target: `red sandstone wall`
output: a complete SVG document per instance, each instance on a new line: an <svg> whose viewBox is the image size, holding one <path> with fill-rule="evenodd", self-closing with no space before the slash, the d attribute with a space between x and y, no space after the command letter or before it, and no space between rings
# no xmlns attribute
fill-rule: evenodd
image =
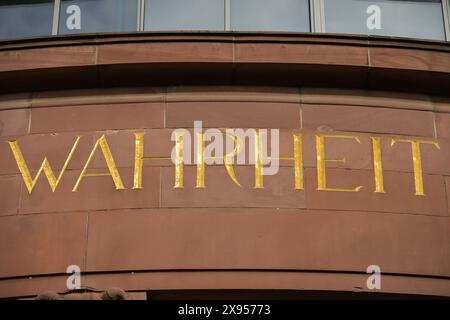
<svg viewBox="0 0 450 320"><path fill-rule="evenodd" d="M287 289L366 291L366 267L377 263L384 273L381 292L408 293L450 296L450 220L449 216L450 168L450 100L432 95L364 90L228 86L158 87L52 91L0 95L0 297L29 296L48 290L65 291L65 270L69 264L80 265L84 274L83 285L102 289L117 286L134 291L155 289ZM194 120L202 120L205 127L232 128L281 128L281 156L293 156L291 132L303 132L304 138L305 190L295 192L292 162L283 162L278 176L265 178L265 190L253 190L254 170L253 166L241 166L235 171L244 188L235 187L222 166L206 167L206 190L195 189L195 167L185 167L185 189L173 189L174 169L170 161L145 161L142 190L132 190L134 145L133 132L146 132L145 156L168 156L173 145L169 137L174 128L191 128ZM52 193L43 175L32 194L28 194L6 140L17 139L33 175L46 155L58 173L77 135L83 137L58 190ZM76 194L71 190L95 142L104 133L106 137L127 190L116 191L110 177L85 178ZM347 158L347 164L327 164L329 185L346 188L364 185L360 193L317 192L315 136L319 132L357 134L362 142L339 140L327 145L328 158ZM36 60L34 50L25 50L13 55L0 52L0 71L17 70L38 63L42 66L87 63L95 50L88 47L76 47L81 54L74 58L55 52L56 59ZM441 151L429 146L422 146L425 197L415 196L410 146L406 144L389 145L393 136L438 140ZM96 53L98 59L110 59L108 63L131 57L137 61L157 56L158 46L151 50L143 44L133 48L108 51L115 45L106 46ZM374 194L371 135L381 137L386 194ZM254 50L243 45L233 50L249 61L270 60L271 46ZM203 56L193 47L191 60L218 59L229 54L230 45L219 48L212 45L210 55ZM385 49L377 59L375 48L372 62L388 68L396 49ZM433 58L434 69L445 73L450 66L449 54L439 53L441 60ZM420 67L421 57L432 54L425 51L417 54L417 60L406 60L401 69ZM352 65L360 57L363 64L367 55L348 51L344 49L341 57L352 56ZM101 170L107 167L98 152L90 167ZM332 63L339 52L332 56L319 57L314 63ZM165 48L162 53L168 62L177 48ZM295 51L296 56L311 64L314 55L301 56L301 51Z"/></svg>

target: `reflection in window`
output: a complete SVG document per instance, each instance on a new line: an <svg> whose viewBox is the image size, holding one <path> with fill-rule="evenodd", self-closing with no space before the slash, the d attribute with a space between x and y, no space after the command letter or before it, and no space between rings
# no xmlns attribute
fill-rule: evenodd
<svg viewBox="0 0 450 320"><path fill-rule="evenodd" d="M445 39L444 23L442 5L440 0L416 1L407 1L401 0L393 1L389 0L379 1L355 0L325 0L325 31L336 33L368 34L419 38L441 40Z"/></svg>
<svg viewBox="0 0 450 320"><path fill-rule="evenodd" d="M145 7L145 30L224 30L224 0L146 0Z"/></svg>
<svg viewBox="0 0 450 320"><path fill-rule="evenodd" d="M0 3L0 38L11 38L26 37L40 35L51 35L52 29L53 5L53 0L45 1L2 1Z"/></svg>
<svg viewBox="0 0 450 320"><path fill-rule="evenodd" d="M113 32L137 31L138 0L62 0L60 13L59 30L59 34L80 33Z"/></svg>
<svg viewBox="0 0 450 320"><path fill-rule="evenodd" d="M309 10L309 0L231 0L231 30L262 31L280 31L305 32L310 31Z"/></svg>

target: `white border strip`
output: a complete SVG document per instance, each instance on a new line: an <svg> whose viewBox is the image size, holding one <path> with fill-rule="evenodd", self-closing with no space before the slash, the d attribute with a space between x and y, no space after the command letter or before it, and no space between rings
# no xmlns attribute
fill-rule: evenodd
<svg viewBox="0 0 450 320"><path fill-rule="evenodd" d="M55 0L54 3L53 18L52 31L52 35L58 35L59 27L59 18L60 14L61 0Z"/></svg>
<svg viewBox="0 0 450 320"><path fill-rule="evenodd" d="M137 27L137 31L144 31L145 23L145 9L146 1L144 0L138 0L138 18Z"/></svg>
<svg viewBox="0 0 450 320"><path fill-rule="evenodd" d="M449 41L450 41L450 0L443 0L442 2L442 6L444 19L444 23L446 40Z"/></svg>
<svg viewBox="0 0 450 320"><path fill-rule="evenodd" d="M310 0L310 12L311 28L311 32L325 32L325 13L324 0Z"/></svg>
<svg viewBox="0 0 450 320"><path fill-rule="evenodd" d="M225 22L225 26L224 26L226 31L230 31L231 29L231 1L229 0L224 0L224 7L225 11L224 14Z"/></svg>

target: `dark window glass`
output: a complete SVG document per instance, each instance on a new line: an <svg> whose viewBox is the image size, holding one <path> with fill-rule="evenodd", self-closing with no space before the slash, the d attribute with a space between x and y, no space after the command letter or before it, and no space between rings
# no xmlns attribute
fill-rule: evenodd
<svg viewBox="0 0 450 320"><path fill-rule="evenodd" d="M50 35L52 31L53 11L53 1L0 1L0 38L8 38L27 37L39 35Z"/></svg>
<svg viewBox="0 0 450 320"><path fill-rule="evenodd" d="M440 0L418 1L406 1L402 0L392 1L388 0L382 1L352 0L325 0L325 32L340 33L367 34L419 38L427 39L444 40L445 36L442 4Z"/></svg>
<svg viewBox="0 0 450 320"><path fill-rule="evenodd" d="M145 30L224 30L224 0L146 0L145 7Z"/></svg>
<svg viewBox="0 0 450 320"><path fill-rule="evenodd" d="M109 32L114 32L137 31L138 0L62 0L61 5L59 28L59 34L84 33Z"/></svg>
<svg viewBox="0 0 450 320"><path fill-rule="evenodd" d="M231 0L231 30L264 31L284 31L305 32L310 31L310 23L309 0Z"/></svg>

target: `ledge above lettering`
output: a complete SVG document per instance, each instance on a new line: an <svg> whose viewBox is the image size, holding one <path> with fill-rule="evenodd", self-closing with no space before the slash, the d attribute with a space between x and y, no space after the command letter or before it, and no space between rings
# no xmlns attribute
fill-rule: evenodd
<svg viewBox="0 0 450 320"><path fill-rule="evenodd" d="M0 94L7 93L47 90L141 86L192 85L279 85L306 87L326 87L389 90L449 96L448 85L450 78L450 43L444 42L389 37L308 33L240 32L138 32L132 33L115 33L72 35L0 41Z"/></svg>

